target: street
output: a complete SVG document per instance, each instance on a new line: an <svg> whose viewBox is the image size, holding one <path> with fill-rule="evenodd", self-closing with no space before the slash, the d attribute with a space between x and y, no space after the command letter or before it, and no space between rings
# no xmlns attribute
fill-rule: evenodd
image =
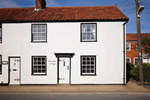
<svg viewBox="0 0 150 100"><path fill-rule="evenodd" d="M136 94L130 93L126 94L128 93L124 94L126 93L122 94L118 94L114 93L108 94L103 93L105 94L0 94L0 100L150 100L150 94L138 94L140 93Z"/></svg>

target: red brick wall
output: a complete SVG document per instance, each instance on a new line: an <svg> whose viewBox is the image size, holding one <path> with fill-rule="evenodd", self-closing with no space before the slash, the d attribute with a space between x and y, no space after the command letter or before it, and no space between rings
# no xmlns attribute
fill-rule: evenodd
<svg viewBox="0 0 150 100"><path fill-rule="evenodd" d="M131 59L131 63L134 63L134 58L139 56L139 54L137 50L136 49L136 42L125 42L127 43L131 43L131 50L130 51L126 51L126 57L132 58ZM143 51L142 49L142 53L145 53Z"/></svg>

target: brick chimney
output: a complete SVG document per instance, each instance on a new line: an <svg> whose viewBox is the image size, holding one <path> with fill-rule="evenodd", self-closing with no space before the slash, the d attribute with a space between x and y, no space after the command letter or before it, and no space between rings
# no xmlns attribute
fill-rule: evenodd
<svg viewBox="0 0 150 100"><path fill-rule="evenodd" d="M44 0L36 0L36 6L35 10L37 11L40 10L44 10L46 7L46 1Z"/></svg>

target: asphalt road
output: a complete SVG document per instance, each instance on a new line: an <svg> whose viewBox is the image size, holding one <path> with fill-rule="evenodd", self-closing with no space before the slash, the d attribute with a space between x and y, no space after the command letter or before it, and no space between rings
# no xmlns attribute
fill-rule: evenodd
<svg viewBox="0 0 150 100"><path fill-rule="evenodd" d="M150 94L0 94L0 100L150 100Z"/></svg>

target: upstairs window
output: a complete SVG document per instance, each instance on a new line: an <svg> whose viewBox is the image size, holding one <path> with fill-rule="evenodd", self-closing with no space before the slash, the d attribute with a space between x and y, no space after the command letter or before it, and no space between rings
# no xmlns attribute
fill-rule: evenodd
<svg viewBox="0 0 150 100"><path fill-rule="evenodd" d="M32 42L46 42L47 40L47 25L45 24L40 25L42 24L40 24L36 25L38 24L33 24L32 27Z"/></svg>
<svg viewBox="0 0 150 100"><path fill-rule="evenodd" d="M130 51L131 49L131 43L126 43L126 51Z"/></svg>
<svg viewBox="0 0 150 100"><path fill-rule="evenodd" d="M96 42L97 40L97 36L96 27L97 27L95 22L94 24L92 23L84 24L83 22L81 25L81 42Z"/></svg>
<svg viewBox="0 0 150 100"><path fill-rule="evenodd" d="M2 24L0 24L0 43L2 43Z"/></svg>

